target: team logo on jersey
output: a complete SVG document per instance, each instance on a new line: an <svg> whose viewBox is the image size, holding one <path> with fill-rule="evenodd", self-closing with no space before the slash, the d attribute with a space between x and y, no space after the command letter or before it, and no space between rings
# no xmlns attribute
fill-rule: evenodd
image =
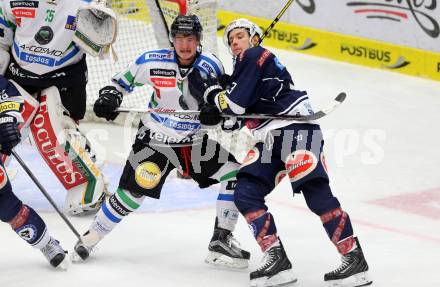
<svg viewBox="0 0 440 287"><path fill-rule="evenodd" d="M308 175L313 171L314 171L317 165L318 161L314 153L310 151L306 150L298 150L293 153L289 155L286 161L286 167L287 173L292 183L293 182L297 181Z"/></svg>
<svg viewBox="0 0 440 287"><path fill-rule="evenodd" d="M30 224L27 224L16 230L16 232L20 237L29 242L30 242L34 241L37 235L37 230L35 226Z"/></svg>
<svg viewBox="0 0 440 287"><path fill-rule="evenodd" d="M0 190L7 184L8 180L7 174L3 166L0 165Z"/></svg>
<svg viewBox="0 0 440 287"><path fill-rule="evenodd" d="M65 25L65 29L72 30L76 30L76 17L74 16L68 15L67 20Z"/></svg>
<svg viewBox="0 0 440 287"><path fill-rule="evenodd" d="M52 29L48 26L44 26L42 27L41 27L34 37L35 40L41 45L45 45L49 43L53 38L54 34Z"/></svg>
<svg viewBox="0 0 440 287"><path fill-rule="evenodd" d="M157 164L156 164L152 162L144 162L136 168L135 173L135 180L138 185L145 189L152 189L158 185L160 181L161 177L161 171Z"/></svg>
<svg viewBox="0 0 440 287"><path fill-rule="evenodd" d="M150 76L154 76L169 77L174 77L176 76L176 72L175 70L161 69L151 69L150 72Z"/></svg>
<svg viewBox="0 0 440 287"><path fill-rule="evenodd" d="M245 158L242 163L241 168L245 166L249 165L257 161L260 155L259 150L255 147L254 147L250 150L249 150Z"/></svg>
<svg viewBox="0 0 440 287"><path fill-rule="evenodd" d="M176 79L170 78L163 78L154 77L150 78L153 83L154 83L155 87L161 88L170 87L175 87L176 85Z"/></svg>
<svg viewBox="0 0 440 287"><path fill-rule="evenodd" d="M287 174L286 175L286 170L282 170L278 172L275 177L275 186L279 184L281 181Z"/></svg>

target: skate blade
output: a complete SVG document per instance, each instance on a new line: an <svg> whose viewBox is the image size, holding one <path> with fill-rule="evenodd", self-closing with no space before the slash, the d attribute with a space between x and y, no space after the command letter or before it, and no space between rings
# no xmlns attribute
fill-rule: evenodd
<svg viewBox="0 0 440 287"><path fill-rule="evenodd" d="M329 281L327 281L329 287L357 287L368 286L372 284L373 283L371 279L369 278L368 273L369 272L361 272L344 279Z"/></svg>
<svg viewBox="0 0 440 287"><path fill-rule="evenodd" d="M253 279L250 283L251 287L267 287L292 286L296 286L296 284L298 280L294 274L292 269L282 271L275 275L271 277L264 277Z"/></svg>
<svg viewBox="0 0 440 287"><path fill-rule="evenodd" d="M57 269L62 271L66 271L68 270L70 266L70 262L68 258L69 255L67 253L64 259L56 268Z"/></svg>
<svg viewBox="0 0 440 287"><path fill-rule="evenodd" d="M205 260L205 263L209 264L216 267L216 268L235 269L246 269L248 266L248 259L233 258L217 252L214 252L210 251L207 256Z"/></svg>

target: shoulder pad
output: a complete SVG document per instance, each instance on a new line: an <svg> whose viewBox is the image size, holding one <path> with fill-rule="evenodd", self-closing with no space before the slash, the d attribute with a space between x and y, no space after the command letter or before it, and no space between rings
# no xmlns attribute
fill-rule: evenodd
<svg viewBox="0 0 440 287"><path fill-rule="evenodd" d="M224 74L224 69L222 64L220 61L217 57L210 53L202 53L197 59L193 66L198 69L202 72L206 74L214 74L217 76Z"/></svg>

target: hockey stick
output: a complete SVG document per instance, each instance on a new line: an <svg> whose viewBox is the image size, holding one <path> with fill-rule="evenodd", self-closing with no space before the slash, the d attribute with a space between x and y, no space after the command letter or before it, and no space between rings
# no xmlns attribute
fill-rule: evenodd
<svg viewBox="0 0 440 287"><path fill-rule="evenodd" d="M21 166L40 190L49 202L54 208L75 235L80 241L82 241L79 233L78 232L64 214L60 210L55 203L52 198L47 192L24 162L18 154L13 150L12 149L12 154Z"/></svg>
<svg viewBox="0 0 440 287"><path fill-rule="evenodd" d="M233 117L247 119L279 119L283 120L306 121L310 121L317 120L325 116L330 113L334 110L342 103L343 103L347 96L345 92L340 92L333 100L329 105L322 109L311 115L281 115L259 114L249 114L237 115L221 114L222 117L227 118ZM190 110L179 110L159 108L155 109L150 109L122 108L118 108L115 112L124 112L147 113L163 114L184 115L196 115L200 114L200 111Z"/></svg>
<svg viewBox="0 0 440 287"><path fill-rule="evenodd" d="M262 36L261 36L258 44L260 45L265 37L266 37L276 24L287 10L293 2L295 0L288 0L288 1L282 9L275 18L270 25L264 32Z"/></svg>

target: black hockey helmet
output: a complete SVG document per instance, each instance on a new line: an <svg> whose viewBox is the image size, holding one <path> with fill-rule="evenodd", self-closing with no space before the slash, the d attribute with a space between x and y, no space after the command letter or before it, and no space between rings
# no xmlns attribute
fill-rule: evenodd
<svg viewBox="0 0 440 287"><path fill-rule="evenodd" d="M202 31L203 29L198 17L195 15L178 15L173 22L171 26L170 33L170 38L171 42L172 40L177 34L190 35L196 35L196 36L201 42L202 38Z"/></svg>

